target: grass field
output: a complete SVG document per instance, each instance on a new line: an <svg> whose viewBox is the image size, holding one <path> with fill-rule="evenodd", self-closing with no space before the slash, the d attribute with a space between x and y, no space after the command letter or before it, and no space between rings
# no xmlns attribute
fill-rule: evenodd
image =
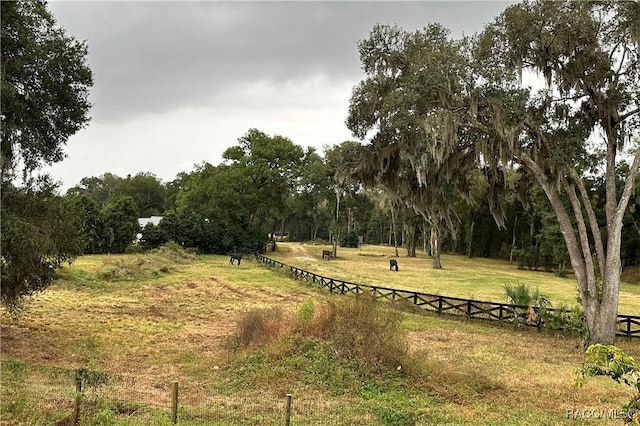
<svg viewBox="0 0 640 426"><path fill-rule="evenodd" d="M394 248L383 246L364 246L358 249L346 248L339 248L337 257L328 262L321 258L322 250L331 248L327 246L317 246L294 243L279 244L277 253L267 253L268 256L294 266L334 278L370 285L377 285L464 298L500 302L506 302L504 285L524 284L532 288L538 287L542 293L548 296L554 306L566 305L571 306L576 305L578 295L575 278L571 275L563 279L550 272L519 270L516 264L498 260L482 258L470 258L454 255L442 255L443 270L432 269L432 259L424 252L418 252L415 258L406 257L406 250L399 249L399 261L400 274L389 270L389 260L395 253ZM631 315L640 315L640 285L622 282L619 301L619 312Z"/></svg>
<svg viewBox="0 0 640 426"><path fill-rule="evenodd" d="M581 389L574 384L585 354L576 336L558 336L525 328L491 325L406 312L402 314L402 325L410 352L421 364L419 372L408 377L397 371L373 371L357 361L342 358L323 344L288 333L261 344L239 349L231 344L239 319L255 309L282 309L282 322L292 323L304 306L319 306L338 298L289 279L247 259L239 266L230 266L226 256L173 257L126 255L118 256L84 256L62 271L58 283L32 300L17 321L1 312L2 394L0 416L2 425L35 425L68 424L74 399L73 371L80 367L110 376L109 383L89 390L84 401L82 425L142 425L169 424L170 390L172 381L180 382L179 424L282 424L285 394L293 394L294 424L349 424L502 425L611 424L603 419L566 419L567 409L618 410L631 396L630 389L605 378L590 378ZM319 256L323 247L281 243L272 258L328 276L358 282L490 300L504 300L503 285L523 283L539 287L555 303L575 304L575 282L544 273L521 271L508 263L450 256L443 256L444 271L433 271L428 257L400 258L400 273L387 271L392 248L339 249L339 258L324 262ZM640 288L623 283L620 312L639 314ZM640 357L640 342L619 340L618 345L631 356Z"/></svg>

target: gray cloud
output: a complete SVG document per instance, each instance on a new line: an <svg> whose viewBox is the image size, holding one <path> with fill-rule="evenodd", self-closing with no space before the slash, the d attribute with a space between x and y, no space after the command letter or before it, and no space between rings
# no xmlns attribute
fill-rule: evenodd
<svg viewBox="0 0 640 426"><path fill-rule="evenodd" d="M134 117L143 113L161 113L189 106L214 106L247 85L262 81L276 85L301 83L309 77L322 76L337 83L358 82L360 71L356 42L366 37L375 23L397 24L408 30L420 28L432 22L441 22L456 35L474 33L506 7L504 2L169 2L52 2L50 6L58 20L75 37L87 40L89 47L89 62L95 74L95 84L92 95L94 121L113 122ZM235 98L241 105L247 99Z"/></svg>
<svg viewBox="0 0 640 426"><path fill-rule="evenodd" d="M75 38L87 40L89 51L88 60L96 78L91 97L94 106L90 125L70 138L65 148L66 160L44 169L61 182L63 192L84 178L110 172L120 176L149 171L165 181L173 180L178 172L189 172L194 164L219 164L223 152L251 128L288 137L296 144L318 148L353 139L345 124L351 90L362 77L356 43L366 38L375 23L396 24L407 30L418 29L438 21L458 36L478 32L510 3L504 2L457 1L437 2L334 2L278 2L156 1L138 2L52 1L49 6L59 23Z"/></svg>

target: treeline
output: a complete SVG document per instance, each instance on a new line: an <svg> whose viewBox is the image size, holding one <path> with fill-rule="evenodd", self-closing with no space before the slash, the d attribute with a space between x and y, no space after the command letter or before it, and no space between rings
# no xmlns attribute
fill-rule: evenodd
<svg viewBox="0 0 640 426"><path fill-rule="evenodd" d="M152 174L144 173L122 178L109 173L96 177L85 177L64 196L78 213L84 253L115 253L136 249L152 249L170 240L205 253L225 253L239 249L263 250L269 238L330 243L333 239L341 246L356 246L360 243L397 245L400 255L415 256L416 249L431 250L430 224L412 209L400 203L381 189L366 189L355 179L348 177L363 153L361 144L349 141L325 147L323 155L312 148L305 149L283 136L271 136L252 128L223 154L223 162L217 166L204 162L191 171L180 173L172 182L163 182ZM524 268L554 270L563 273L570 268L567 251L549 202L538 186L531 184L531 179L520 171L509 176L511 192L503 201L504 227L498 228L487 203L489 187L483 173L478 171L467 194L450 194L454 229L442 237L440 243L442 251L473 256L510 259ZM636 267L640 261L640 211L637 196L626 214L622 243L623 265ZM154 216L163 217L158 226L151 223L139 230L137 218ZM594 178L590 183L597 200L604 200L602 182ZM604 207L596 208L599 221L604 221Z"/></svg>

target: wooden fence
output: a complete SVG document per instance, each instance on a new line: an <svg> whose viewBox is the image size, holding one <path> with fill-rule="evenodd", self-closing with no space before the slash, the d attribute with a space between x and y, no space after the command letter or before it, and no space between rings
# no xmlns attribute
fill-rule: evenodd
<svg viewBox="0 0 640 426"><path fill-rule="evenodd" d="M545 323L542 318L540 309L535 308L537 321L528 321L528 306L486 301L473 300L418 292L409 290L402 290L386 287L365 285L322 276L269 258L256 253L256 260L261 263L273 268L285 271L293 278L328 289L331 293L342 294L371 294L374 298L398 302L403 302L427 311L435 312L439 315L452 315L463 316L469 319L479 319L493 321L519 322L525 325L541 328L545 327ZM617 336L629 338L640 338L640 316L624 315L620 314L617 318ZM547 308L545 313L557 316L563 315L568 319L572 311L553 308Z"/></svg>

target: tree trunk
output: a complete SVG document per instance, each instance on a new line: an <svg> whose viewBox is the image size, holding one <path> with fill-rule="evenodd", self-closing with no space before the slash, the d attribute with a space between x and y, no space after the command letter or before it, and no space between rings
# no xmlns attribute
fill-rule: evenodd
<svg viewBox="0 0 640 426"><path fill-rule="evenodd" d="M338 187L335 187L334 189L336 196L336 219L335 223L337 227L339 220L340 197L340 191ZM337 246L339 238L339 236L334 233L332 233L333 237L332 244L332 257L337 257Z"/></svg>
<svg viewBox="0 0 640 426"><path fill-rule="evenodd" d="M398 249L397 231L397 227L396 220L397 222L396 213L394 206L392 205L391 207L392 225L393 241L394 239L395 256L397 257L399 256Z"/></svg>
<svg viewBox="0 0 640 426"><path fill-rule="evenodd" d="M535 176L549 199L554 210L567 247L571 263L577 282L589 334L588 343L613 344L615 340L621 267L620 253L622 221L640 165L640 153L636 154L625 184L619 203L616 203L615 180L615 162L608 157L615 157L615 153L607 152L608 161L605 179L608 190L606 195L607 237L606 252L604 251L601 236L597 224L590 223L596 249L596 258L600 271L601 285L598 281L585 219L582 214L583 208L590 217L594 217L593 208L583 186L578 182L582 203L575 193L575 188L565 182L564 187L572 208L576 225L575 228L556 190L537 163L525 154L521 156L522 162Z"/></svg>
<svg viewBox="0 0 640 426"><path fill-rule="evenodd" d="M439 232L436 227L432 226L431 229L431 236L430 240L431 246L431 253L433 260L433 269L442 269L440 257L440 243Z"/></svg>
<svg viewBox="0 0 640 426"><path fill-rule="evenodd" d="M423 236L423 250L426 254L427 252L427 231L428 225L427 227L427 222L425 221L422 226Z"/></svg>
<svg viewBox="0 0 640 426"><path fill-rule="evenodd" d="M510 252L509 261L510 263L513 262L513 256L516 249L516 226L518 217L516 213L513 226L512 239L512 244Z"/></svg>
<svg viewBox="0 0 640 426"><path fill-rule="evenodd" d="M472 245L474 234L475 221L473 217L471 217L470 229L469 232L467 250L467 255L468 259L473 257Z"/></svg>
<svg viewBox="0 0 640 426"><path fill-rule="evenodd" d="M338 236L334 236L334 238L332 244L332 257L337 257L337 250L338 240Z"/></svg>
<svg viewBox="0 0 640 426"><path fill-rule="evenodd" d="M284 217L281 222L280 231L280 240L283 241L284 239L285 219L286 220Z"/></svg>
<svg viewBox="0 0 640 426"><path fill-rule="evenodd" d="M407 240L407 253L408 257L416 257L416 228L415 224L411 224L409 225L405 225L406 236Z"/></svg>

